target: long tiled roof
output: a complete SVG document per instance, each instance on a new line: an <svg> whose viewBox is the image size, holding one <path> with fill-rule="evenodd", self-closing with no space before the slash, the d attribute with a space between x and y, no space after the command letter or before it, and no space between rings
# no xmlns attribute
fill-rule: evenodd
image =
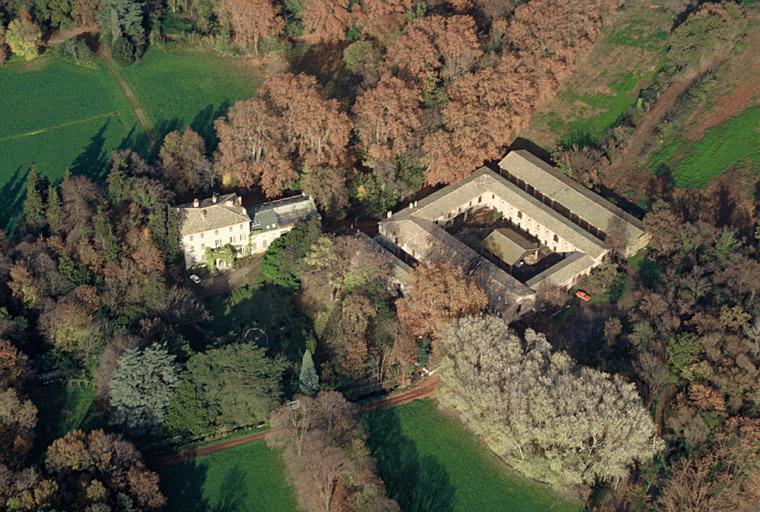
<svg viewBox="0 0 760 512"><path fill-rule="evenodd" d="M245 208L238 204L238 195L233 193L217 197L215 203L212 197L201 201L197 208L191 203L178 206L176 210L180 218L180 231L183 236L222 228L251 221Z"/></svg>
<svg viewBox="0 0 760 512"><path fill-rule="evenodd" d="M571 211L599 230L609 232L617 221L626 231L631 244L645 233L643 224L637 219L592 191L588 189L530 153L523 150L509 152L499 163L499 167L537 190L542 194Z"/></svg>
<svg viewBox="0 0 760 512"><path fill-rule="evenodd" d="M250 214L254 221L254 227L264 231L280 228L292 224L309 216L316 212L316 206L313 199L307 196L300 195L273 201L256 206Z"/></svg>

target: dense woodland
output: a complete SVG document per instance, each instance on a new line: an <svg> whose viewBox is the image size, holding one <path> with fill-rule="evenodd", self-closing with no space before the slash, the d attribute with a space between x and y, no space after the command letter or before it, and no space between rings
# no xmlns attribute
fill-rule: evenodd
<svg viewBox="0 0 760 512"><path fill-rule="evenodd" d="M214 136L207 140L191 130L170 133L147 155L126 148L113 153L110 172L103 183L69 173L57 184L29 170L22 227L0 239L0 507L15 511L85 510L90 512L156 510L165 505L156 473L147 468L138 448L146 452L269 421L278 433L267 441L280 449L302 509L318 511L399 511L376 472L356 406L343 397L392 389L419 379L419 367L441 367L440 404L455 411L492 452L524 474L581 494L589 510L748 511L760 500L760 268L758 205L739 202L730 186L704 192L675 190L667 172L635 177L614 168L616 156L639 119L629 116L608 132L604 144L559 147L552 158L564 171L615 201L630 189L653 239L648 249L628 261L616 254L582 283L583 288L609 302L572 307L556 316L570 299L565 291L544 290L538 310L514 324L483 314L487 297L461 270L439 262L416 266L404 297L397 294L387 262L340 222L346 218L376 219L422 189L450 183L504 154L541 104L551 98L625 1L391 0L150 0L0 0L0 57L35 58L55 31L91 25L99 32L97 44L123 65L137 65L147 46L167 37L262 63L286 54L286 67L273 65L257 96L237 103L214 122ZM257 326L272 327L266 348L244 340L245 325L211 329L212 314L190 286L180 262L178 222L171 205L224 188L275 197L302 190L314 197L326 222L305 222L272 244L261 262L262 288L275 306L258 312ZM670 2L674 43L653 87L642 92L642 101L656 101L658 90L741 38L745 7L732 3ZM33 397L45 379L94 382L102 425L89 431L73 430L55 440L46 438ZM74 60L92 58L93 41L75 38L54 50ZM297 398L298 410L281 404ZM317 62L307 74L302 62Z"/></svg>

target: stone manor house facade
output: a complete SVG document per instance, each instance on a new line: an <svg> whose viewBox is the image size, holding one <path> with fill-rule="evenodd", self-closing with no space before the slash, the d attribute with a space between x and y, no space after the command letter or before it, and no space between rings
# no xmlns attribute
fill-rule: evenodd
<svg viewBox="0 0 760 512"><path fill-rule="evenodd" d="M611 250L606 241L613 235L623 242L623 256L632 255L645 246L650 237L639 220L526 151L518 150L509 153L499 163L499 172L483 167L458 182L449 185L395 213L388 212L387 218L380 222L376 242L392 254L397 276L408 275L409 267L419 262L449 261L464 269L487 294L490 308L506 317L515 318L532 309L537 291L547 287L569 288L582 276L601 263ZM483 209L489 209L507 226L491 230L478 251L452 233L452 227ZM521 276L512 271L529 268L537 261L535 275Z"/></svg>
<svg viewBox="0 0 760 512"><path fill-rule="evenodd" d="M181 242L186 269L206 262L206 248L216 249L229 245L237 256L261 253L275 240L294 227L297 222L318 214L313 198L303 195L286 198L260 204L252 208L246 208L243 204L242 197L234 193L218 196L215 193L212 197L175 207L180 221ZM227 265L218 259L216 265L222 269Z"/></svg>

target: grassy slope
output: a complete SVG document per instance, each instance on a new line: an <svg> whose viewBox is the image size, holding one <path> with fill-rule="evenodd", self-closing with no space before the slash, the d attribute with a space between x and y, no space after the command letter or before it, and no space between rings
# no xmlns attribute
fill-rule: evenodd
<svg viewBox="0 0 760 512"><path fill-rule="evenodd" d="M167 511L194 512L219 511L230 512L295 512L297 508L292 488L285 482L285 472L278 453L268 448L262 440L197 459L193 461L164 467L159 470L162 489L168 499Z"/></svg>
<svg viewBox="0 0 760 512"><path fill-rule="evenodd" d="M523 136L548 149L560 144L586 143L599 141L607 129L635 105L638 93L653 77L661 54L667 43L667 31L671 22L670 16L661 11L638 6L633 6L618 15L614 22L598 40L591 54L565 82L554 99L537 111Z"/></svg>
<svg viewBox="0 0 760 512"><path fill-rule="evenodd" d="M760 171L760 107L753 107L745 110L738 116L708 130L702 139L693 141L679 137L659 149L650 159L649 168L656 169L662 164L670 168L676 185L682 187L702 187L707 185L711 179L736 166L748 166L756 171Z"/></svg>
<svg viewBox="0 0 760 512"><path fill-rule="evenodd" d="M551 488L523 477L512 471L473 437L460 422L439 412L433 402L424 400L367 415L366 422L370 435L369 444L390 494L398 501L404 511L457 512L549 512L580 511L579 504L557 495Z"/></svg>
<svg viewBox="0 0 760 512"><path fill-rule="evenodd" d="M171 130L191 126L209 141L213 140L213 120L223 114L235 101L253 96L259 84L259 78L248 64L242 61L226 61L218 57L194 52L168 52L158 46L149 50L138 65L132 65L122 70L155 126L156 134L160 138Z"/></svg>

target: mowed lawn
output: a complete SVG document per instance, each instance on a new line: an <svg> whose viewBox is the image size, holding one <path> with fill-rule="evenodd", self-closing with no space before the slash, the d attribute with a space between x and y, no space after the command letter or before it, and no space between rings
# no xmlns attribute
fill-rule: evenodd
<svg viewBox="0 0 760 512"><path fill-rule="evenodd" d="M694 141L679 137L672 142L663 146L650 158L649 168L656 171L663 166L669 169L677 186L682 187L704 187L714 178L736 166L746 167L760 173L760 107L753 107L745 110L739 115L719 125L708 129L702 139Z"/></svg>
<svg viewBox="0 0 760 512"><path fill-rule="evenodd" d="M52 56L46 56L30 62L12 61L0 68L0 195L3 199L0 209L0 228L6 227L17 219L21 204L26 176L31 165L36 165L40 172L54 180L59 180L67 167L75 173L90 174L100 178L105 171L111 150L119 145L135 127L135 121L124 97L104 67L97 65L91 68L73 65Z"/></svg>
<svg viewBox="0 0 760 512"><path fill-rule="evenodd" d="M298 510L292 488L286 481L285 472L279 453L267 447L262 440L182 463L159 468L161 487L168 500L167 510L174 512L294 512Z"/></svg>
<svg viewBox="0 0 760 512"><path fill-rule="evenodd" d="M100 180L107 172L112 150L122 147L136 149L148 157L151 149L133 115L125 96L104 65L98 62L92 67L75 66L50 54L29 62L11 61L0 67L0 198L0 229L13 229L18 220L22 204L26 177L30 166L35 165L41 173L54 181L59 180L67 168L76 174L86 174ZM151 121L159 138L172 129L191 126L204 135L207 141L213 142L213 119L225 113L230 104L254 94L260 81L248 63L199 53L172 52L161 48L151 48L141 62L121 69Z"/></svg>
<svg viewBox="0 0 760 512"><path fill-rule="evenodd" d="M560 512L581 511L580 504L558 494L547 486L525 478L512 471L480 443L459 421L440 412L433 401L421 400L386 410L374 412L364 416L369 433L369 445L390 495L396 499L404 512Z"/></svg>
<svg viewBox="0 0 760 512"><path fill-rule="evenodd" d="M260 78L249 64L242 60L231 61L215 56L196 52L170 51L160 47L151 47L138 64L123 68L123 73L132 87L154 125L157 135L161 137L173 129L191 127L203 135L207 141L213 141L213 120L224 114L235 101L252 97L260 84Z"/></svg>

